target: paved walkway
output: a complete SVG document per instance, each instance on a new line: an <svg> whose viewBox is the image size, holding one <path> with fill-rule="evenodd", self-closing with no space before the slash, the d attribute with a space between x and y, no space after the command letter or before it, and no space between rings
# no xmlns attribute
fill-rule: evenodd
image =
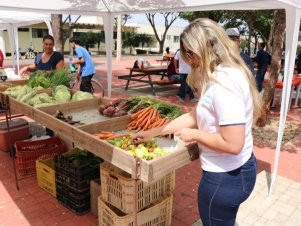
<svg viewBox="0 0 301 226"><path fill-rule="evenodd" d="M271 200L267 199L267 178L272 169L273 165L275 148L261 143L257 143L254 148L254 153L258 160L258 178L256 187L251 198L244 203L239 211L237 224L241 226L256 225L269 225L273 226L288 225L301 225L300 201L301 165L301 134L297 137L284 145L281 152L275 190ZM95 226L98 225L96 217L89 213L82 216L77 216L67 209L58 204L56 199L38 187L34 176L20 181L20 190L16 191L13 175L11 161L7 153L0 153L0 226L35 225L60 225L64 226L75 225ZM181 226L200 225L198 211L196 203L196 193L199 181L201 177L201 168L198 159L181 168L176 171L176 188L174 194L172 222L172 226ZM145 95L152 96L147 86L140 86L136 84L127 91L124 90L125 82L117 78L117 75L128 73L125 68L131 66L138 57L131 57L129 60L113 61L112 98L124 98L134 95ZM187 100L185 103L180 103L174 94L177 92L177 86L170 86L158 90L156 98L181 106L184 110L188 110L195 105ZM93 60L98 64L96 78L106 87L106 78L107 78L105 61L105 57L97 57ZM299 107L288 111L288 120L301 122L301 108ZM270 116L277 118L279 115L279 108L275 108ZM28 61L20 62L24 65L32 62ZM156 59L148 59L154 63Z"/></svg>
<svg viewBox="0 0 301 226"><path fill-rule="evenodd" d="M284 177L278 176L273 192L270 198L268 197L270 180L272 175L263 170L262 172L258 174L256 184L254 190L248 200L243 203L240 208L237 217L236 226L283 226L294 226L301 225L301 184L292 180L288 179ZM191 226L202 226L201 222L199 220Z"/></svg>

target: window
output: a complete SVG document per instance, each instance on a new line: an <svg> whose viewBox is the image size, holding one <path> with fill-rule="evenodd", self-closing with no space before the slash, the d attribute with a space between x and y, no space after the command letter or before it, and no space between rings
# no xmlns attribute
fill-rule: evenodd
<svg viewBox="0 0 301 226"><path fill-rule="evenodd" d="M171 35L167 35L166 39L169 40L171 40Z"/></svg>
<svg viewBox="0 0 301 226"><path fill-rule="evenodd" d="M43 38L44 36L48 34L48 29L37 29L33 28L32 31L32 37L35 38Z"/></svg>
<svg viewBox="0 0 301 226"><path fill-rule="evenodd" d="M174 36L173 38L173 42L178 43L179 41L179 36Z"/></svg>
<svg viewBox="0 0 301 226"><path fill-rule="evenodd" d="M18 32L29 32L29 28L18 28Z"/></svg>

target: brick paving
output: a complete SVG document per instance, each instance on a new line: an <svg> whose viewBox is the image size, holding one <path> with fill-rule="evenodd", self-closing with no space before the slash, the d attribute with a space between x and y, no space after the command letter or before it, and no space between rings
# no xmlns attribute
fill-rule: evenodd
<svg viewBox="0 0 301 226"><path fill-rule="evenodd" d="M301 225L300 201L301 166L300 162L301 158L301 137L300 135L283 146L280 157L277 181L276 179L275 189L271 200L267 199L268 178L273 166L275 148L265 145L257 144L254 148L254 152L258 160L258 177L255 189L251 197L242 205L237 217L237 225L243 226L247 225ZM56 199L38 187L34 176L20 181L20 190L16 191L13 175L11 160L8 153L0 152L0 226L35 225L98 225L96 217L90 213L81 216L77 216L67 209L59 204ZM198 159L181 168L176 171L176 188L174 194L172 222L172 226L200 226L196 200L198 184L201 177L201 167ZM145 95L152 96L150 90L147 86L140 86L136 84L127 91L124 90L125 81L117 79L117 75L121 75L127 73L125 68L131 66L137 57L130 57L130 59L119 61L113 61L112 98L124 98L134 95ZM180 103L176 97L177 86L169 86L162 89L158 89L156 98L178 105L185 110L188 110L195 105L187 100L185 103ZM106 62L104 57L94 57L94 62L96 63L97 73L95 77L106 87ZM300 115L301 109L299 107L288 112L288 120L301 121ZM279 117L279 108L272 111L272 117ZM150 63L156 63L155 57L149 58ZM32 63L27 60L20 63L24 64Z"/></svg>

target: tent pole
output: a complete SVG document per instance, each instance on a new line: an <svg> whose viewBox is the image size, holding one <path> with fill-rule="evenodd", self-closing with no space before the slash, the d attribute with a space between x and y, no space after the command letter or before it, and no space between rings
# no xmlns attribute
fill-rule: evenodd
<svg viewBox="0 0 301 226"><path fill-rule="evenodd" d="M285 62L285 68L284 75L285 73L283 84L282 96L280 114L280 118L278 132L277 142L274 163L269 191L269 198L271 198L272 193L277 173L281 146L283 135L289 103L291 87L294 70L295 60L298 38L300 22L301 10L294 7L286 8L286 39Z"/></svg>

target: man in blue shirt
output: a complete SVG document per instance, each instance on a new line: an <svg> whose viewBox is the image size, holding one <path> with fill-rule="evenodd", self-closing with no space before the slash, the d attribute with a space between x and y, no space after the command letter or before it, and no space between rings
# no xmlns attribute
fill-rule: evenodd
<svg viewBox="0 0 301 226"><path fill-rule="evenodd" d="M71 63L74 64L80 65L80 70L77 75L77 79L79 80L81 76L81 79L80 90L86 92L92 92L92 87L91 80L94 74L96 73L94 65L91 57L88 51L84 48L79 45L79 41L77 38L73 37L69 40L71 48L75 51L78 59L72 61Z"/></svg>
<svg viewBox="0 0 301 226"><path fill-rule="evenodd" d="M257 66L256 81L257 88L259 92L261 92L263 88L264 81L264 77L266 72L268 68L271 63L271 57L269 53L264 50L265 46L265 43L259 43L258 47L259 49L256 56L254 60L257 62Z"/></svg>

